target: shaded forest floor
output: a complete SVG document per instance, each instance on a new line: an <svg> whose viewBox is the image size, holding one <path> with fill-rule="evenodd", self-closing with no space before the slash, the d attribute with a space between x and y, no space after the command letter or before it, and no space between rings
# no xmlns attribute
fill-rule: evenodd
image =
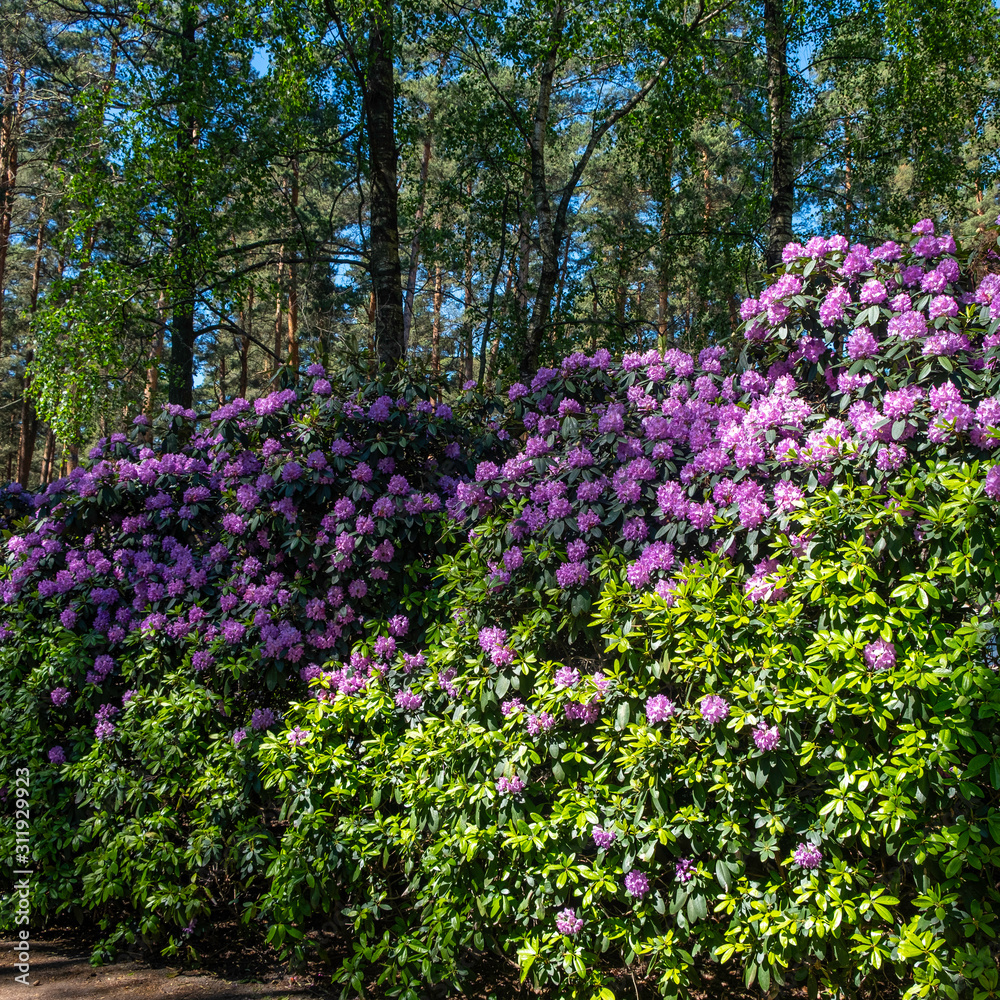
<svg viewBox="0 0 1000 1000"><path fill-rule="evenodd" d="M175 960L153 960L136 956L123 956L118 962L100 967L91 967L85 937L76 929L53 929L32 942L28 988L16 981L12 941L3 940L0 964L0 1000L30 997L42 1000L144 1000L163 997L172 1000L331 1000L340 993L331 983L329 973L317 966L297 975L289 974L270 950L247 950L238 945L232 949L220 940L216 952L203 955L201 968L185 968ZM538 996L529 987L520 985L515 969L489 957L471 968L465 1000L500 1000ZM696 994L706 1000L762 1000L758 990L746 990L739 979L719 978L703 993ZM615 978L614 991L618 1000L655 1000L655 989L623 969ZM379 1000L386 995L380 987L366 987L363 997ZM443 990L428 993L429 1000L448 996ZM805 997L805 990L785 993L788 998Z"/></svg>

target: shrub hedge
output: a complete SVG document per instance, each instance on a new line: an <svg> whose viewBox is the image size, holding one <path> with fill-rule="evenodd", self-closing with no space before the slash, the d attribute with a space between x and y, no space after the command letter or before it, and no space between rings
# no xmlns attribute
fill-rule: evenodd
<svg viewBox="0 0 1000 1000"><path fill-rule="evenodd" d="M334 975L350 996L376 976L391 995L422 997L433 982L461 987L470 954L488 951L516 960L523 977L559 995L610 997L611 969L636 963L664 995L686 995L710 962L732 963L765 991L785 981L862 996L996 996L996 870L1000 838L996 647L999 468L989 460L999 440L1000 277L962 266L955 243L923 220L907 245L851 246L839 236L787 248L784 266L758 298L743 304L743 347L570 357L496 397L471 386L445 406L414 385L372 386L311 367L302 386L199 416L169 408L161 423L100 443L86 467L48 489L8 531L0 662L0 765L33 768L33 862L45 878L35 912L98 921L103 955L140 940L167 953L194 952L214 922L237 917L291 957L306 957L322 925L338 927L349 953ZM16 826L9 816L0 831L12 855Z"/></svg>

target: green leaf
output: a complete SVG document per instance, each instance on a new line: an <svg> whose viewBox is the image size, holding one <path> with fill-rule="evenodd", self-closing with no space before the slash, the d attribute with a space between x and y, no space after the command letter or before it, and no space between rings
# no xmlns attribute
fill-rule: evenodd
<svg viewBox="0 0 1000 1000"><path fill-rule="evenodd" d="M623 701L617 709L615 727L617 731L623 731L628 724L630 715L630 707L628 701Z"/></svg>

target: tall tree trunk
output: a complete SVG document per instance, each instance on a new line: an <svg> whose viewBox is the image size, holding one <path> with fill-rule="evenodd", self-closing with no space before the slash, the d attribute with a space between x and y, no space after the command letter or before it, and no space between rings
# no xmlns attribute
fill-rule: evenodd
<svg viewBox="0 0 1000 1000"><path fill-rule="evenodd" d="M143 409L143 413L152 419L159 389L159 369L163 354L166 323L165 318L165 294L161 292L158 300L157 309L159 320L159 324L150 349L150 355L146 378Z"/></svg>
<svg viewBox="0 0 1000 1000"><path fill-rule="evenodd" d="M37 432L37 414L30 396L31 380L30 367L34 355L33 350L28 349L25 355L25 373L21 380L22 399L21 404L17 480L23 488L27 488L30 476Z"/></svg>
<svg viewBox="0 0 1000 1000"><path fill-rule="evenodd" d="M29 305L30 313L35 314L37 307L39 294L43 244L43 238L45 234L46 222L47 196L43 196L40 203L38 229L36 241L36 251L33 265L32 280Z"/></svg>
<svg viewBox="0 0 1000 1000"><path fill-rule="evenodd" d="M529 203L531 196L531 177L529 171L525 171L520 214L520 223L518 235L518 268L515 287L516 293L515 301L518 325L524 324L527 312L528 292L528 280L530 265L530 249L531 215L529 211Z"/></svg>
<svg viewBox="0 0 1000 1000"><path fill-rule="evenodd" d="M283 261L279 260L277 267L277 277L278 289L276 297L276 302L274 322L273 353L271 364L271 371L272 377L276 376L281 365L283 298L282 276L283 268ZM284 246L281 246L281 255L284 255Z"/></svg>
<svg viewBox="0 0 1000 1000"><path fill-rule="evenodd" d="M440 360L441 356L440 348L441 311L443 298L443 278L441 265L437 265L435 269L435 277L433 298L431 360L432 373L437 379L440 375Z"/></svg>
<svg viewBox="0 0 1000 1000"><path fill-rule="evenodd" d="M226 402L226 359L225 350L219 351L219 365L218 370L219 378L218 393L219 407L224 406Z"/></svg>
<svg viewBox="0 0 1000 1000"><path fill-rule="evenodd" d="M626 325L625 321L627 293L625 281L626 277L623 256L624 245L620 242L616 249L618 280L615 293L615 319L621 336L624 342L627 336Z"/></svg>
<svg viewBox="0 0 1000 1000"><path fill-rule="evenodd" d="M473 295L473 266L471 229L467 219L463 249L464 253L464 297L462 326L463 336L463 343L462 348L464 363L463 373L465 381L473 379L473 321L472 317ZM470 180L466 191L471 200L472 184Z"/></svg>
<svg viewBox="0 0 1000 1000"><path fill-rule="evenodd" d="M599 293L597 283L592 272L589 277L592 293L591 324L591 348L592 352L596 350L599 342L598 333Z"/></svg>
<svg viewBox="0 0 1000 1000"><path fill-rule="evenodd" d="M500 272L504 262L507 230L507 210L510 192L508 188L505 192L501 217L501 239L487 304L480 358L479 373L479 380L481 385L485 385L488 377L487 362L487 351L494 312L496 291ZM491 365L495 357L499 338L498 334L491 357Z"/></svg>
<svg viewBox="0 0 1000 1000"><path fill-rule="evenodd" d="M22 487L28 488L37 435L37 413L30 392L32 378L30 368L33 358L33 350L28 349L25 356L25 370L22 387L21 418L20 434L18 450L18 481ZM39 220L29 305L32 315L37 311L45 221L46 198L42 197L40 205Z"/></svg>
<svg viewBox="0 0 1000 1000"><path fill-rule="evenodd" d="M369 145L369 160L371 171L369 265L375 301L374 336L379 365L390 370L404 357L403 303L398 228L397 149L394 125L394 61L393 0L383 0L369 9L368 65L364 93L364 113Z"/></svg>
<svg viewBox="0 0 1000 1000"><path fill-rule="evenodd" d="M21 114L20 109L21 100L15 98L16 91L17 69L16 63L11 59L3 81L3 100L4 112L0 119L0 357L3 352L3 309L6 284L6 270L18 168L18 144Z"/></svg>
<svg viewBox="0 0 1000 1000"><path fill-rule="evenodd" d="M297 378L299 366L298 319L297 278L295 262L289 261L289 297L287 339L287 362L291 370L293 377ZM291 185L291 204L296 220L299 198L299 167L297 157L293 159L293 171Z"/></svg>
<svg viewBox="0 0 1000 1000"><path fill-rule="evenodd" d="M46 485L52 481L53 468L55 453L56 441L54 432L51 427L47 430L45 447L43 454L41 476L41 484Z"/></svg>
<svg viewBox="0 0 1000 1000"><path fill-rule="evenodd" d="M559 272L559 251L562 234L553 217L546 174L546 141L554 79L564 26L565 14L562 4L558 3L553 11L548 42L540 70L538 93L529 141L531 181L538 231L541 266L531 321L521 361L521 370L527 372L537 368L540 348L544 333L549 324L553 299Z"/></svg>
<svg viewBox="0 0 1000 1000"><path fill-rule="evenodd" d="M248 294L248 301L246 315L241 310L240 321L241 328L245 332L241 338L240 351L240 366L239 397L245 399L248 387L248 368L250 341L252 334L252 323L254 299L254 290L251 285Z"/></svg>
<svg viewBox="0 0 1000 1000"><path fill-rule="evenodd" d="M851 144L851 135L846 117L844 123L845 153L845 200L844 233L847 239L851 240L853 207L852 194L853 166Z"/></svg>
<svg viewBox="0 0 1000 1000"><path fill-rule="evenodd" d="M433 109L428 114L427 132L424 138L420 174L420 181L418 203L415 214L413 235L411 240L409 264L404 301L403 326L404 352L409 349L417 277L419 266L420 239L426 200L427 183L432 146L432 130L434 115Z"/></svg>
<svg viewBox="0 0 1000 1000"><path fill-rule="evenodd" d="M658 333L663 342L660 347L665 347L668 326L670 266L669 251L669 234L671 222L672 200L673 146L673 136L670 135L667 142L666 162L663 180L664 185L659 224L659 253L657 278L658 282Z"/></svg>
<svg viewBox="0 0 1000 1000"><path fill-rule="evenodd" d="M179 85L179 120L176 143L179 164L177 190L177 240L172 309L171 352L169 402L189 409L193 402L195 331L195 246L197 230L192 217L193 179L193 158L197 140L197 122L195 112L196 82L190 78L196 70L196 35L198 8L188 0L181 10L181 61Z"/></svg>
<svg viewBox="0 0 1000 1000"><path fill-rule="evenodd" d="M787 61L787 29L783 0L763 0L767 71L767 89L771 131L772 168L771 175L771 196L768 227L768 242L765 260L768 270L775 269L781 262L782 249L792 241L792 219L794 200L794 151L791 112L791 84Z"/></svg>
<svg viewBox="0 0 1000 1000"><path fill-rule="evenodd" d="M568 261L571 241L568 237L564 240L563 249L562 261L559 273L558 284L556 294L556 311L558 315L561 308L566 276L568 272Z"/></svg>

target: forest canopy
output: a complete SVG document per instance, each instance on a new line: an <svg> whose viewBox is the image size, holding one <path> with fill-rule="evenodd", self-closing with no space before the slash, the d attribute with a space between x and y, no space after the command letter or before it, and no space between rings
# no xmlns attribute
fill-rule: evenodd
<svg viewBox="0 0 1000 1000"><path fill-rule="evenodd" d="M686 3L642 0L457 4L450 0L278 3L0 1L0 465L24 486L48 482L75 466L80 448L170 404L204 410L293 383L307 363L391 369L402 361L434 379L442 394L534 368L574 350L699 349L728 341L739 323L739 300L753 295L790 240L833 231L867 243L907 232L914 218L929 217L953 231L963 251L972 252L997 215L997 8L986 0L913 4L902 0Z"/></svg>

